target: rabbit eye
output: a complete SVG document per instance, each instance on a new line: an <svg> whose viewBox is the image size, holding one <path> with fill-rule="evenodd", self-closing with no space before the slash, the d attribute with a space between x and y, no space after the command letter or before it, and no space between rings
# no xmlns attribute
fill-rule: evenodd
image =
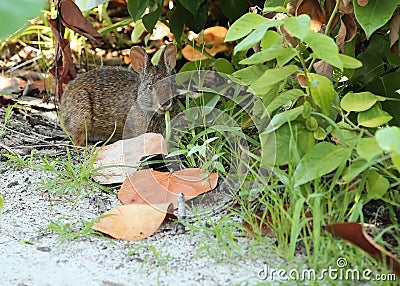
<svg viewBox="0 0 400 286"><path fill-rule="evenodd" d="M149 84L148 83L147 89L148 87L148 90L152 91L153 89L153 85Z"/></svg>

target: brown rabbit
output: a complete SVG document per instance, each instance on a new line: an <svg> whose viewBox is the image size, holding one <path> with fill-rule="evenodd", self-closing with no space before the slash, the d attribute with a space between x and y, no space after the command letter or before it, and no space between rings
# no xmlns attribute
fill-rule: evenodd
<svg viewBox="0 0 400 286"><path fill-rule="evenodd" d="M162 121L164 117L163 113L171 107L172 90L168 81L159 85L155 83L169 76L176 63L176 47L169 43L161 54L158 66L152 65L148 56L143 48L136 46L132 47L130 53L132 70L119 67L108 67L98 68L80 75L74 80L70 82L61 98L60 107L60 115L61 123L65 130L72 138L75 145L84 146L86 139L92 141L107 140L115 130L113 140L121 139L123 135L129 133L129 137L137 136L146 132L162 132L164 124ZM124 131L125 122L128 128ZM128 113L130 118L126 122Z"/></svg>

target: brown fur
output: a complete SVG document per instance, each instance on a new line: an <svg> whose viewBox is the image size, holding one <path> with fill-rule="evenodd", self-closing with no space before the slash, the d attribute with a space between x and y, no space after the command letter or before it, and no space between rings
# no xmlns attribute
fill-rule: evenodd
<svg viewBox="0 0 400 286"><path fill-rule="evenodd" d="M80 75L68 85L61 99L60 108L60 117L61 123L66 132L71 136L74 144L81 146L85 144L86 138L90 141L107 140L115 130L113 140L121 139L124 134L131 138L147 132L161 132L164 125L162 112L171 107L166 102L172 98L172 93L169 82L153 85L158 81L170 75L176 63L176 47L170 44L164 50L156 67L152 65L146 52L140 47L132 47L131 52L131 69L116 67L106 67L95 69ZM129 112L128 122L126 120Z"/></svg>

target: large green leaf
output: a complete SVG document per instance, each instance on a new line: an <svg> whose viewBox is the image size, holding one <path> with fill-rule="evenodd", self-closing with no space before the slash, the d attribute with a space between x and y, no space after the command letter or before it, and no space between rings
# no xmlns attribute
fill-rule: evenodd
<svg viewBox="0 0 400 286"><path fill-rule="evenodd" d="M343 68L343 63L339 55L338 48L336 44L332 38L326 35L319 33L313 32L309 32L303 41L310 46L313 52L317 57L334 66L342 70Z"/></svg>
<svg viewBox="0 0 400 286"><path fill-rule="evenodd" d="M366 160L362 158L358 158L353 162L351 164L344 172L343 176L342 177L343 183L348 183L351 181L362 172L369 168L370 166Z"/></svg>
<svg viewBox="0 0 400 286"><path fill-rule="evenodd" d="M237 71L232 74L232 75L240 80L246 84L249 85L253 84L257 79L263 75L268 68L264 65L254 65Z"/></svg>
<svg viewBox="0 0 400 286"><path fill-rule="evenodd" d="M369 83L365 88L365 89L370 91L376 94L379 94L389 98L396 99L398 100L394 101L392 100L388 100L382 103L382 109L390 113L393 117L392 125L400 126L400 100L400 95L396 91L400 86L400 74L398 71L394 71L388 73L383 76L378 77Z"/></svg>
<svg viewBox="0 0 400 286"><path fill-rule="evenodd" d="M369 170L368 173L367 181L366 186L368 197L370 199L380 199L385 195L388 190L390 186L390 184L388 180L383 176L377 172L373 170Z"/></svg>
<svg viewBox="0 0 400 286"><path fill-rule="evenodd" d="M254 54L250 57L243 60L238 63L242 64L246 64L249 65L254 64L258 64L266 62L274 59L281 58L285 57L286 61L286 62L291 59L295 57L297 53L294 49L283 47L279 44L269 48L265 50L263 50ZM279 63L282 67L285 63L285 61L284 63Z"/></svg>
<svg viewBox="0 0 400 286"><path fill-rule="evenodd" d="M388 113L382 110L379 104L378 103L374 105L374 106L367 110L359 113L358 114L357 118L358 124L366 127L375 128L383 125L390 121L393 117Z"/></svg>
<svg viewBox="0 0 400 286"><path fill-rule="evenodd" d="M285 19L285 27L288 32L293 36L301 40L302 41L304 41L305 37L311 32L310 29L310 22L311 22L310 18L307 14L303 14L297 17L289 17Z"/></svg>
<svg viewBox="0 0 400 286"><path fill-rule="evenodd" d="M270 123L264 132L266 133L270 133L274 131L280 127L284 124L294 120L302 114L304 110L304 106L302 105L286 111L276 114L272 119Z"/></svg>
<svg viewBox="0 0 400 286"><path fill-rule="evenodd" d="M161 15L162 10L162 6L158 6L155 11L154 11L143 16L142 21L147 31L153 31L153 29L155 25L159 19Z"/></svg>
<svg viewBox="0 0 400 286"><path fill-rule="evenodd" d="M374 158L383 153L382 149L379 146L376 140L376 138L361 138L357 145L356 150L357 148L357 152L360 156L368 161L370 161Z"/></svg>
<svg viewBox="0 0 400 286"><path fill-rule="evenodd" d="M260 25L266 22L267 20L263 17L260 15L253 13L247 13L233 23L226 34L225 41L234 41L244 37L248 35L251 31L255 29Z"/></svg>
<svg viewBox="0 0 400 286"><path fill-rule="evenodd" d="M224 15L233 20L237 19L238 18L244 14L248 8L248 5L246 1L228 0L219 0L220 6L221 9ZM197 1L189 0L190 1L196 2Z"/></svg>
<svg viewBox="0 0 400 286"><path fill-rule="evenodd" d="M298 67L294 65L290 65L279 68L277 68L266 70L264 74L255 81L251 86L251 87L255 92L257 94L263 94L265 89L269 86L279 82L285 79L294 73L298 70Z"/></svg>
<svg viewBox="0 0 400 286"><path fill-rule="evenodd" d="M191 0L178 0L179 3L195 17L197 17L196 16L201 5L204 1L205 0L199 0L195 1Z"/></svg>
<svg viewBox="0 0 400 286"><path fill-rule="evenodd" d="M375 135L378 144L383 150L391 153L396 155L400 155L400 128L395 126L391 126L393 127L386 127L378 130Z"/></svg>
<svg viewBox="0 0 400 286"><path fill-rule="evenodd" d="M274 112L276 109L280 108L284 105L300 96L304 94L304 91L303 91L299 89L293 89L282 93L276 98L272 100L272 101L267 107L267 111L270 113Z"/></svg>
<svg viewBox="0 0 400 286"><path fill-rule="evenodd" d="M378 100L382 101L386 100L386 98L379 96L376 95L370 92L362 92L358 93L348 92L342 99L340 104L343 109L348 112L353 111L359 112L369 110Z"/></svg>
<svg viewBox="0 0 400 286"><path fill-rule="evenodd" d="M368 39L374 31L381 27L389 21L398 5L400 5L400 0L369 0L367 5L363 7L357 4L357 0L353 0L354 10L356 18L358 22L364 30Z"/></svg>
<svg viewBox="0 0 400 286"><path fill-rule="evenodd" d="M20 0L8 1L2 0L4 1L0 1L0 39L4 38L9 35L15 32L26 24L28 20L38 16L40 12L40 10L44 8L47 1L41 0Z"/></svg>
<svg viewBox="0 0 400 286"><path fill-rule="evenodd" d="M150 2L150 0L128 0L127 4L128 12L135 22L136 21L142 16Z"/></svg>
<svg viewBox="0 0 400 286"><path fill-rule="evenodd" d="M235 46L234 51L235 54L240 51L245 51L259 43L263 38L269 28L281 25L284 21L269 21L261 24L257 26L255 30L253 31L237 45Z"/></svg>
<svg viewBox="0 0 400 286"><path fill-rule="evenodd" d="M301 159L295 170L293 178L294 178L295 187L296 187L311 181L331 172L337 168L346 160L348 151L344 148L332 144L327 142L321 142L312 147Z"/></svg>
<svg viewBox="0 0 400 286"><path fill-rule="evenodd" d="M309 87L311 95L314 101L321 109L324 114L329 115L329 112L335 97L335 91L332 82L327 78L323 76L318 74L310 73L309 76Z"/></svg>

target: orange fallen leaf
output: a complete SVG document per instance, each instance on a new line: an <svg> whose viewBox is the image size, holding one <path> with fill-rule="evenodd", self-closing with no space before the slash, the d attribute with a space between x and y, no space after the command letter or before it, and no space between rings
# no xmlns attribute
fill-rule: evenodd
<svg viewBox="0 0 400 286"><path fill-rule="evenodd" d="M203 170L195 168L189 168L169 173L150 170L140 170L130 175L123 183L118 194L118 198L122 201L123 204L150 204L173 203L175 208L178 206L176 201L178 193L183 193L185 196L185 200L189 200L216 187L218 179L218 175L214 173L209 174Z"/></svg>
<svg viewBox="0 0 400 286"><path fill-rule="evenodd" d="M364 6L368 5L369 0L357 0L357 4L360 6L364 7Z"/></svg>
<svg viewBox="0 0 400 286"><path fill-rule="evenodd" d="M104 215L92 228L96 230L107 234L117 239L126 240L141 240L155 233L165 219L166 215L172 206L172 204L166 204L150 205L141 204L137 205L125 205L119 206L106 212Z"/></svg>
<svg viewBox="0 0 400 286"><path fill-rule="evenodd" d="M386 264L387 268L394 273L400 277L400 260L379 245L368 235L363 227L360 223L352 222L347 222L345 223L341 223L329 225L325 225L325 230L345 240L354 244L366 252L371 256Z"/></svg>
<svg viewBox="0 0 400 286"><path fill-rule="evenodd" d="M227 28L220 26L215 26L205 29L203 35L200 34L195 40L200 46L203 44L208 45L212 45L212 47L204 47L205 51L214 57L218 53L229 51L231 50L229 44L224 42L225 37L227 32ZM190 61L195 61L208 59L208 57L200 52L190 45L186 45L182 50L182 54L184 58Z"/></svg>
<svg viewBox="0 0 400 286"><path fill-rule="evenodd" d="M145 134L132 138L118 141L112 144L102 147L98 153L94 166L95 168L106 167L99 171L101 173L93 177L94 180L102 184L111 184L120 183L124 181L126 177L136 171L142 157L155 154L167 154L167 149L165 141L162 135L157 133L145 133Z"/></svg>

